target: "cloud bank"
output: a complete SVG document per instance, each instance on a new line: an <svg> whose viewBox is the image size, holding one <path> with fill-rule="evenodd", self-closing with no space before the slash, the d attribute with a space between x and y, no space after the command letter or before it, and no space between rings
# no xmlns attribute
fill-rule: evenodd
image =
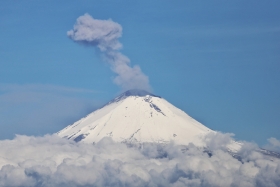
<svg viewBox="0 0 280 187"><path fill-rule="evenodd" d="M232 157L224 148L224 140L230 135L223 135L217 134L217 137L212 136L213 141L208 137L208 144L215 144L214 149L210 154L202 149L190 144L184 147L174 145L171 143L167 145L151 144L145 144L141 149L134 147L128 147L124 144L114 142L109 138L105 138L94 145L81 143L77 143L60 138L54 135L48 135L41 137L21 136L17 136L12 140L6 140L0 141L0 186L43 187L51 187L56 186L64 187L112 186L190 186L194 187L199 186L212 187L223 186L256 186L277 187L280 183L280 160L260 153L254 150L256 145L245 142L239 153L241 160ZM221 145L219 149L218 143Z"/></svg>
<svg viewBox="0 0 280 187"><path fill-rule="evenodd" d="M96 47L100 51L103 56L103 60L110 64L112 71L116 73L117 75L114 80L114 83L121 87L123 90L134 89L142 89L150 91L151 87L149 84L149 80L147 76L142 72L140 66L135 66L131 67L129 58L118 51L122 48L122 45L118 40L122 35L122 29L121 25L111 20L100 20L92 18L88 13L84 15L79 17L76 22L73 29L67 32L68 37L74 41L84 45Z"/></svg>

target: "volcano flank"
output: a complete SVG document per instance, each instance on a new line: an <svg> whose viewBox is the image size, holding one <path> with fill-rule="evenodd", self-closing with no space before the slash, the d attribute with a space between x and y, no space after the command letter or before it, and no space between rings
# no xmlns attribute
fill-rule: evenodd
<svg viewBox="0 0 280 187"><path fill-rule="evenodd" d="M133 89L135 90L129 90L118 96L101 108L91 113L73 124L68 126L57 133L61 137L71 139L77 142L96 143L104 137L111 137L114 141L128 143L143 143L147 142L158 143L166 143L173 141L177 144L186 145L190 143L193 143L198 146L204 146L203 141L199 140L207 134L213 131L200 123L181 110L177 108L164 99L160 97L143 90Z"/></svg>

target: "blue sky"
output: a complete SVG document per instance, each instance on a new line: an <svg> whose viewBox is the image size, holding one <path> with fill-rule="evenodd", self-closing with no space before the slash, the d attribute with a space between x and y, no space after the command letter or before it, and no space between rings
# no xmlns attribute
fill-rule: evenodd
<svg viewBox="0 0 280 187"><path fill-rule="evenodd" d="M101 106L121 92L120 88L112 82L115 76L108 64L104 63L94 48L78 45L67 37L66 32L72 29L78 17L88 13L94 18L106 20L110 18L122 26L123 32L120 41L123 45L122 53L130 58L132 65L139 65L144 73L148 76L154 93L161 96L213 130L235 133L236 139L251 141L264 144L269 137L280 139L280 52L280 3L276 1L265 2L252 0L218 1L128 1L52 1L0 1L0 112L0 139L13 138L14 134L41 135L55 132Z"/></svg>

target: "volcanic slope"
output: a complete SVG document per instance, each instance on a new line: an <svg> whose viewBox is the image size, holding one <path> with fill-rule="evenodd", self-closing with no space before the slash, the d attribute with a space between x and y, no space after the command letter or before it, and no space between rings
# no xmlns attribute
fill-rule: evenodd
<svg viewBox="0 0 280 187"><path fill-rule="evenodd" d="M157 96L142 90L130 90L117 97L101 108L95 111L71 125L68 126L57 133L61 137L71 139L77 142L82 141L88 143L96 143L104 137L110 137L115 141L129 143L142 143L146 142L159 143L167 143L173 140L176 144L185 145L191 142L198 146L205 146L201 138L208 133L213 131L192 118L184 112L177 108L161 97Z"/></svg>

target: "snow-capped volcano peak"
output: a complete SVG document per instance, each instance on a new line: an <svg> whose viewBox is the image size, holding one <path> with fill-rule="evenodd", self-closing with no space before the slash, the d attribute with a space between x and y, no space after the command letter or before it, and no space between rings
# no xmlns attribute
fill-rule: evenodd
<svg viewBox="0 0 280 187"><path fill-rule="evenodd" d="M199 146L204 146L201 137L213 131L192 118L184 112L171 104L164 99L160 97L143 90L138 90L129 90L118 96L101 108L95 111L73 124L63 129L57 133L60 136L77 141L81 141L91 143L97 142L104 137L110 137L114 140L120 142L134 142L141 143L145 142L164 143L172 141L178 144L185 145L191 142Z"/></svg>
<svg viewBox="0 0 280 187"><path fill-rule="evenodd" d="M127 96L125 97L132 96L137 96L142 97L148 95L155 97L160 97L158 96L157 96L148 92L148 91L137 89L133 89L129 90L120 95L119 97L122 96Z"/></svg>
<svg viewBox="0 0 280 187"><path fill-rule="evenodd" d="M119 101L131 96L140 97L149 96L162 98L159 96L157 96L148 92L148 91L137 89L130 89L132 90L128 90L115 98L108 103L106 105L110 104L114 102L119 102Z"/></svg>

